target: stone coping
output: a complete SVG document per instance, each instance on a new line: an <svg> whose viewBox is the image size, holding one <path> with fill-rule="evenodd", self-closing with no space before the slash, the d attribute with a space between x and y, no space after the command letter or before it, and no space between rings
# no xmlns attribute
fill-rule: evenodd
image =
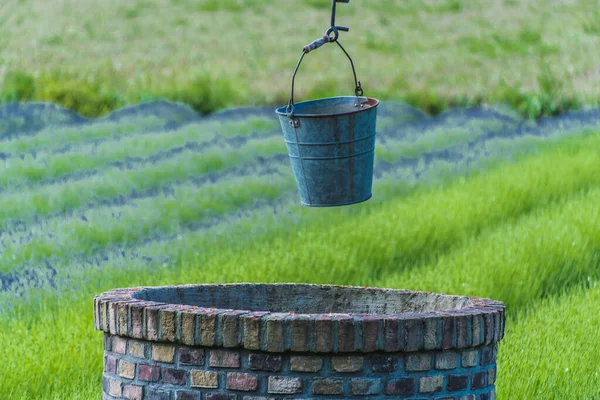
<svg viewBox="0 0 600 400"><path fill-rule="evenodd" d="M503 303L487 299L405 290L366 288L349 286L294 284L202 284L174 286L125 288L108 291L94 298L95 328L108 334L157 342L179 343L184 345L247 349L274 352L342 353L347 352L404 352L457 349L498 343L504 337L505 311ZM303 302L297 296L301 293L310 293L311 304L299 306L301 310L337 310L341 312L295 313L294 301ZM257 302L254 298L262 293L276 293ZM365 309L365 304L373 304L369 310ZM283 312L285 307L292 308L289 312ZM320 292L326 295L319 299Z"/></svg>

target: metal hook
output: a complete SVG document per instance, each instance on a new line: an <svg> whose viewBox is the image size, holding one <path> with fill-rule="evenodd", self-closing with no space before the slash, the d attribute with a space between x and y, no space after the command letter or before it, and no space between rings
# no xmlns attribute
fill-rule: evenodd
<svg viewBox="0 0 600 400"><path fill-rule="evenodd" d="M331 25L329 26L336 26L335 20L336 18L336 6L338 2L343 3L348 3L351 1L349 0L332 0L332 8L331 21ZM342 30L347 31L348 28L344 28L347 30L341 29ZM338 27L338 29L343 28L345 27Z"/></svg>
<svg viewBox="0 0 600 400"><path fill-rule="evenodd" d="M335 20L336 18L336 7L337 3L349 3L351 0L332 0L332 5L331 22L329 30L327 32L327 37L332 32L334 32L335 36L329 40L332 42L337 41L339 35L339 31L349 32L349 28L342 26L336 26Z"/></svg>

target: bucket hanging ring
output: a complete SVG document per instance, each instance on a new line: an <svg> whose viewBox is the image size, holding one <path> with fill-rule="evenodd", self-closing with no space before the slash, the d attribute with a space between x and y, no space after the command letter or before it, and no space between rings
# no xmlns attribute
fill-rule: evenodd
<svg viewBox="0 0 600 400"><path fill-rule="evenodd" d="M356 72L353 60L345 49L337 39L338 34L339 35L337 27L334 26L329 28L326 34L321 38L304 47L303 52L297 64L292 78L291 93L290 99L286 109L286 114L289 119L293 116L294 106L294 88L296 75L305 55L311 51L316 49L327 43L334 42L341 48L350 61L353 73L355 85L355 95L358 97L363 96L364 92L360 82L357 78ZM329 36L332 32L336 34L333 38Z"/></svg>
<svg viewBox="0 0 600 400"><path fill-rule="evenodd" d="M326 36L329 38L329 42L334 42L338 40L339 36L339 32L337 27L335 26L331 26L327 31L325 35ZM334 33L334 35L332 38L329 34Z"/></svg>

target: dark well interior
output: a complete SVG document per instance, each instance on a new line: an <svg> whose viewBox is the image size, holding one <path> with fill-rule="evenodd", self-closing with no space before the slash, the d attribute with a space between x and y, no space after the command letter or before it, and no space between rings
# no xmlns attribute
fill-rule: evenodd
<svg viewBox="0 0 600 400"><path fill-rule="evenodd" d="M399 313L455 310L472 306L471 300L467 297L408 291L402 290L293 284L233 284L229 285L191 285L167 287L148 288L134 294L136 299L174 304L182 304L210 308L252 311L289 312L308 314L346 313L367 314Z"/></svg>

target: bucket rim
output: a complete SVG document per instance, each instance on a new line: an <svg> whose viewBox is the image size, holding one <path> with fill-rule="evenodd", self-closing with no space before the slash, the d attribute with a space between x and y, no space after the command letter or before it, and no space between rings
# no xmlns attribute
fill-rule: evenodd
<svg viewBox="0 0 600 400"><path fill-rule="evenodd" d="M368 108L363 108L355 110L344 112L337 113L319 114L293 113L293 118L306 117L314 118L323 117L328 117L346 115L357 113L364 112L374 109L378 106L380 102L378 99L364 96L358 96L367 99L367 102L372 103ZM354 99L357 97L355 96L336 96L334 97L323 98L317 99L309 100L297 103L294 105L306 104L321 101L339 99L343 98ZM287 105L277 108L275 111L278 115L287 117Z"/></svg>

